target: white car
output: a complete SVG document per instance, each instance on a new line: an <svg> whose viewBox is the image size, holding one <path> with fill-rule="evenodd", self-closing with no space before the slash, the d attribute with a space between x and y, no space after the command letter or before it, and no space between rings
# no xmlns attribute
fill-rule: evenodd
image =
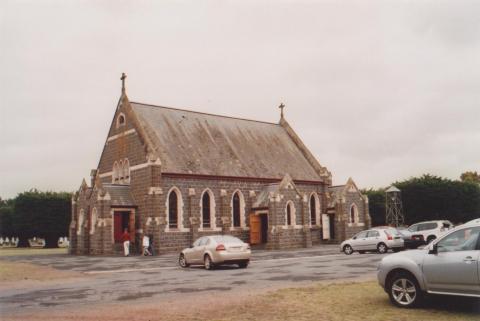
<svg viewBox="0 0 480 321"><path fill-rule="evenodd" d="M436 220L434 221L427 221L414 224L410 226L407 230L410 235L410 239L416 246L429 243L434 240L447 231L453 228L454 226L450 221L446 220Z"/></svg>
<svg viewBox="0 0 480 321"><path fill-rule="evenodd" d="M384 253L391 249L395 252L399 251L404 248L404 242L402 236L395 228L375 228L357 233L355 236L341 243L340 247L340 251L348 255L349 255L356 251L361 254L365 253L367 251L376 251L383 254Z"/></svg>
<svg viewBox="0 0 480 321"><path fill-rule="evenodd" d="M251 255L251 250L250 245L235 237L228 235L213 235L209 236L203 236L196 240L190 247L183 250L182 251L179 256L179 265L184 268L185 268L191 265L204 265L206 270L210 270L217 266L224 264L236 264L241 268L247 268Z"/></svg>

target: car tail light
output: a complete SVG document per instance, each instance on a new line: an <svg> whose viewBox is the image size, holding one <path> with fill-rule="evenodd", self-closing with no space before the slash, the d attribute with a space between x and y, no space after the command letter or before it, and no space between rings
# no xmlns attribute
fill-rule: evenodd
<svg viewBox="0 0 480 321"><path fill-rule="evenodd" d="M225 251L226 249L224 245L223 244L219 244L218 246L217 244L216 251Z"/></svg>
<svg viewBox="0 0 480 321"><path fill-rule="evenodd" d="M389 240L393 240L393 237L386 231L384 231L387 236L388 241Z"/></svg>

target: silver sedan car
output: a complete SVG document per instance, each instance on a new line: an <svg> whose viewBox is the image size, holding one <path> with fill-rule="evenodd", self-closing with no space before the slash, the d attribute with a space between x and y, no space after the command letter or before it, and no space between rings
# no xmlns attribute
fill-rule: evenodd
<svg viewBox="0 0 480 321"><path fill-rule="evenodd" d="M402 236L396 229L387 227L385 228L375 228L357 233L357 234L341 243L340 247L340 251L348 255L349 255L356 251L361 254L370 251L376 251L380 253L385 253L390 249L396 252L404 248L404 242Z"/></svg>
<svg viewBox="0 0 480 321"><path fill-rule="evenodd" d="M249 263L251 255L250 245L233 236L227 235L213 235L211 236L205 236L198 239L193 243L191 247L182 250L179 256L179 265L184 268L193 265L204 265L205 269L210 270L219 265L226 264L236 264L241 268L246 268Z"/></svg>
<svg viewBox="0 0 480 321"><path fill-rule="evenodd" d="M476 297L480 298L480 280L479 276L480 270L480 219L476 219L447 232L422 249L408 251L387 256L383 258L378 267L377 277L379 283L388 294L392 303L399 307L413 307L420 303L425 293Z"/></svg>

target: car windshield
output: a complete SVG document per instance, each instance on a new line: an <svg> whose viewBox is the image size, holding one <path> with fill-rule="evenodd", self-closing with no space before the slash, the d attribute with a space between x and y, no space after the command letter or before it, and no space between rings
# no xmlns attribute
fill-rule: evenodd
<svg viewBox="0 0 480 321"><path fill-rule="evenodd" d="M220 235L211 237L218 243L239 243L239 244L243 243L241 240L235 237L227 235Z"/></svg>

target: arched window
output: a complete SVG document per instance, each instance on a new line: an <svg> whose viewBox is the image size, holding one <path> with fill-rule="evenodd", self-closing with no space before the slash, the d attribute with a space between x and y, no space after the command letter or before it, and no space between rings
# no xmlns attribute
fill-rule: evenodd
<svg viewBox="0 0 480 321"><path fill-rule="evenodd" d="M166 212L165 212L167 223L165 229L166 232L172 230L185 232L188 231L188 228L184 228L183 217L183 203L182 194L180 190L176 187L172 187L167 194L165 206Z"/></svg>
<svg viewBox="0 0 480 321"><path fill-rule="evenodd" d="M216 223L216 218L215 209L216 205L214 193L207 187L201 194L199 203L200 209L201 222L199 230L205 229L218 231L222 229L217 227Z"/></svg>
<svg viewBox="0 0 480 321"><path fill-rule="evenodd" d="M97 209L95 208L93 208L91 216L90 225L90 234L94 234L96 225L98 220L98 216Z"/></svg>
<svg viewBox="0 0 480 321"><path fill-rule="evenodd" d="M130 182L130 175L129 160L127 159L125 159L123 165L124 182L127 184L131 183Z"/></svg>
<svg viewBox="0 0 480 321"><path fill-rule="evenodd" d="M317 211L316 205L316 201L314 196L313 194L310 198L310 213L311 225L316 225L317 223L317 215L316 211Z"/></svg>
<svg viewBox="0 0 480 321"><path fill-rule="evenodd" d="M118 128L125 125L126 121L125 115L123 113L119 113L121 114L117 117L117 121L116 126Z"/></svg>
<svg viewBox="0 0 480 321"><path fill-rule="evenodd" d="M119 169L119 183L122 184L124 179L124 172L123 161L121 160L120 159L118 167Z"/></svg>
<svg viewBox="0 0 480 321"><path fill-rule="evenodd" d="M169 195L168 202L169 203L168 210L168 215L169 221L168 219L169 228L178 228L178 199L177 192L174 190L172 190Z"/></svg>
<svg viewBox="0 0 480 321"><path fill-rule="evenodd" d="M295 212L295 208L293 202L289 201L286 206L286 226L295 226L296 224Z"/></svg>
<svg viewBox="0 0 480 321"><path fill-rule="evenodd" d="M210 195L208 192L204 192L202 199L202 227L205 228L210 228L211 226L211 212Z"/></svg>
<svg viewBox="0 0 480 321"><path fill-rule="evenodd" d="M240 227L241 225L241 215L240 211L241 211L240 197L238 192L234 193L232 201L233 219L233 227Z"/></svg>
<svg viewBox="0 0 480 321"><path fill-rule="evenodd" d="M81 235L83 230L84 220L85 222L85 216L84 211L82 208L79 213L78 222L78 224L77 235Z"/></svg>
<svg viewBox="0 0 480 321"><path fill-rule="evenodd" d="M358 223L358 209L356 205L357 204L352 204L351 209L350 207L350 211L349 222L352 223Z"/></svg>
<svg viewBox="0 0 480 321"><path fill-rule="evenodd" d="M112 183L118 183L119 179L119 170L118 163L116 162L114 162L112 174Z"/></svg>

